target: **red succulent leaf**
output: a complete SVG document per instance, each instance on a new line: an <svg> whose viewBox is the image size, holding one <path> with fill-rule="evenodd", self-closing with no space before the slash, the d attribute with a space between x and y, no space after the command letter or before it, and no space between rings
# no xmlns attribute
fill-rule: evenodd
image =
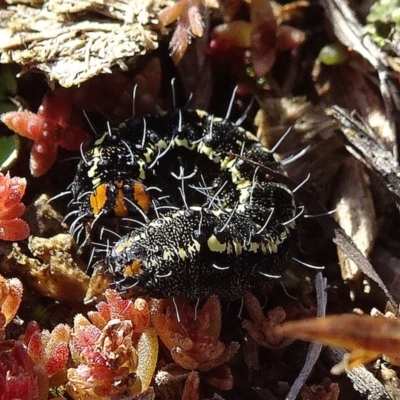
<svg viewBox="0 0 400 400"><path fill-rule="evenodd" d="M5 176L0 172L0 239L12 241L21 240L25 239L30 233L29 227L26 222L18 218L24 212L25 208L24 204L20 202L21 199L25 191L26 185L26 179L17 177L10 178L9 172Z"/></svg>
<svg viewBox="0 0 400 400"><path fill-rule="evenodd" d="M89 317L92 323L81 314L76 316L74 322L74 329L70 346L72 358L76 367L68 369L67 374L68 380L67 391L74 399L89 398L97 398L101 396L119 395L123 393L140 394L149 388L157 361L158 349L158 341L154 329L148 328L149 320L149 311L147 303L144 299L137 298L134 302L130 299L124 300L119 293L110 289L105 292L106 302L102 302L97 305L98 312L89 312Z"/></svg>
<svg viewBox="0 0 400 400"><path fill-rule="evenodd" d="M40 328L38 323L36 321L33 321L29 322L25 331L24 339L24 343L27 345L29 342L32 336L36 334L36 332L40 332Z"/></svg>
<svg viewBox="0 0 400 400"><path fill-rule="evenodd" d="M114 290L106 290L106 297L110 305L111 309L111 318L117 318L123 320L129 320L133 322L135 332L142 332L148 327L150 320L150 313L149 308L146 301L140 298L136 299L134 303L131 299L126 300L122 299L121 295Z"/></svg>
<svg viewBox="0 0 400 400"><path fill-rule="evenodd" d="M300 30L290 26L286 25L280 25L277 34L277 47L279 51L283 51L297 47L305 42L306 36L304 32Z"/></svg>
<svg viewBox="0 0 400 400"><path fill-rule="evenodd" d="M70 337L70 328L66 325L60 324L55 327L52 332L45 330L41 332L37 323L33 321L29 323L24 336L24 343L26 344L28 353L35 365L46 371L48 377L52 376L66 367L69 357L68 344Z"/></svg>
<svg viewBox="0 0 400 400"><path fill-rule="evenodd" d="M89 366L82 364L75 369L68 369L68 378L69 382L76 385L80 385L85 382L85 388L107 388L104 394L109 394L110 392L109 388L113 385L114 376L113 371L105 366Z"/></svg>
<svg viewBox="0 0 400 400"><path fill-rule="evenodd" d="M58 145L50 142L40 141L36 141L31 149L30 166L30 170L33 176L36 177L42 176L44 174L49 170L56 160L57 154Z"/></svg>
<svg viewBox="0 0 400 400"><path fill-rule="evenodd" d="M68 325L62 324L58 324L53 330L50 335L46 338L45 343L46 341L46 347L51 346L53 342L58 343L60 342L60 341L68 343L70 339L70 329Z"/></svg>
<svg viewBox="0 0 400 400"><path fill-rule="evenodd" d="M116 290L108 289L105 293L107 303L101 302L95 307L99 310L96 312L89 312L88 314L90 319L98 328L103 329L108 322L113 319L124 321L128 320L133 322L133 328L134 332L139 333L144 332L150 324L150 313L148 305L144 299L138 298L133 303L131 299L124 300Z"/></svg>
<svg viewBox="0 0 400 400"><path fill-rule="evenodd" d="M22 136L32 140L37 140L41 135L43 131L44 127L44 121L41 117L29 111L14 111L6 113L1 116L2 121L9 129Z"/></svg>
<svg viewBox="0 0 400 400"><path fill-rule="evenodd" d="M105 293L105 296L109 306L110 312L110 319L118 318L122 320L127 319L126 316L130 314L130 310L133 308L133 304L131 300L127 300L123 299L117 291L108 289Z"/></svg>
<svg viewBox="0 0 400 400"><path fill-rule="evenodd" d="M19 308L22 299L23 293L23 288L22 284L20 280L16 278L7 279L0 275L0 339L4 339L5 335L5 329L8 324L13 320Z"/></svg>
<svg viewBox="0 0 400 400"><path fill-rule="evenodd" d="M25 192L26 184L26 179L17 177L10 178L9 172L5 176L0 172L0 209L2 210L11 208L14 205L20 203L21 199Z"/></svg>
<svg viewBox="0 0 400 400"><path fill-rule="evenodd" d="M15 219L8 221L0 221L0 239L10 241L17 241L22 240L29 236L30 230L28 224L24 221L20 219Z"/></svg>
<svg viewBox="0 0 400 400"><path fill-rule="evenodd" d="M171 50L171 55L173 60L175 64L179 63L185 54L189 44L190 38L189 34L190 30L190 25L189 20L187 15L182 15L176 28L171 38L169 46Z"/></svg>
<svg viewBox="0 0 400 400"><path fill-rule="evenodd" d="M97 328L102 329L106 326L107 322L111 319L111 309L109 304L105 302L100 302L100 303L96 305L96 307L98 311L96 312L89 312L89 317L91 321Z"/></svg>
<svg viewBox="0 0 400 400"><path fill-rule="evenodd" d="M176 20L178 20L178 22L170 42L171 55L175 64L178 64L184 55L191 40L191 37L202 37L204 29L202 7L218 8L218 4L216 1L198 0L179 0L172 5L163 9L158 15L159 21L165 26L170 24Z"/></svg>
<svg viewBox="0 0 400 400"><path fill-rule="evenodd" d="M276 58L276 45L277 41L276 24L265 21L263 21L254 26L251 35L251 57L255 73L259 77L264 76L272 67Z"/></svg>
<svg viewBox="0 0 400 400"><path fill-rule="evenodd" d="M30 167L32 175L36 177L40 176L46 173L54 163L57 155L58 145L68 150L78 150L82 142L88 141L88 136L85 131L78 126L72 121L73 113L73 97L77 91L73 90L56 90L53 92L49 92L44 98L42 104L39 108L37 114L27 111L22 111L10 112L2 115L1 119L9 128L18 134L35 142L31 151Z"/></svg>
<svg viewBox="0 0 400 400"><path fill-rule="evenodd" d="M61 88L47 94L44 98L42 104L39 109L37 115L45 121L45 128L43 134L43 140L47 135L46 139L68 150L74 151L80 148L81 144L89 140L89 136L83 129L78 126L74 120L74 103L79 95L79 90L71 90Z"/></svg>
<svg viewBox="0 0 400 400"><path fill-rule="evenodd" d="M52 348L52 351L45 365L46 371L49 377L53 375L64 368L68 362L69 354L68 347L67 343L61 342Z"/></svg>
<svg viewBox="0 0 400 400"><path fill-rule="evenodd" d="M84 356L88 355L83 353L85 349L91 349L95 344L101 335L101 330L95 326L90 323L82 314L77 314L74 320L74 333L70 342L70 349L72 357L75 363L77 364L81 363Z"/></svg>
<svg viewBox="0 0 400 400"><path fill-rule="evenodd" d="M21 399L44 400L47 398L48 384L45 376L41 374L40 370L36 369L26 350L21 342L16 342L14 346L10 351L6 351L0 354L0 391L2 400Z"/></svg>
<svg viewBox="0 0 400 400"><path fill-rule="evenodd" d="M55 124L63 127L67 124L71 117L73 112L72 106L73 98L75 91L71 90L62 89L58 89L47 93L43 99L41 106L39 107L37 115L45 121L51 121Z"/></svg>
<svg viewBox="0 0 400 400"><path fill-rule="evenodd" d="M35 363L39 363L43 358L45 354L40 331L35 331L30 337L30 339L27 346L27 351L30 356Z"/></svg>
<svg viewBox="0 0 400 400"><path fill-rule="evenodd" d="M25 210L25 205L22 203L18 203L13 206L7 209L7 208L0 210L0 219L3 220L11 220L17 218L21 216Z"/></svg>

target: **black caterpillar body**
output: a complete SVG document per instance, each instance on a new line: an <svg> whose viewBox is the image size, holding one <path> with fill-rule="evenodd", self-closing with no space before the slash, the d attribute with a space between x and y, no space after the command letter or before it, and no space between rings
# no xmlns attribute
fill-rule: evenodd
<svg viewBox="0 0 400 400"><path fill-rule="evenodd" d="M79 219L93 222L104 216L129 217L133 220L133 229L114 244L107 258L115 278L116 286L122 291L136 285L155 297L182 297L192 299L203 298L213 294L230 299L239 297L249 289L266 290L286 268L288 254L296 238L296 219L299 210L293 194L285 185L267 177L260 164L280 172L281 168L271 152L260 144L255 136L227 120L218 119L204 112L177 109L164 115L130 119L106 132L82 158L72 188L75 200L79 207Z"/></svg>

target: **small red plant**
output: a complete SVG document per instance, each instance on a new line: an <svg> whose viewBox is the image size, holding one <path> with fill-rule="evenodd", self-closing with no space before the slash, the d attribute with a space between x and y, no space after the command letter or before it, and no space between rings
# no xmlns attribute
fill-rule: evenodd
<svg viewBox="0 0 400 400"><path fill-rule="evenodd" d="M90 321L80 314L75 317L74 326L70 347L72 358L77 367L68 369L68 381L67 388L69 395L75 399L89 398L94 399L101 399L105 396L117 395L138 395L147 391L151 382L156 364L158 352L158 342L154 329L148 327L149 321L149 309L146 301L142 299L130 300L123 300L115 290L107 290L105 294L108 303L102 302L96 306L99 311L89 313Z"/></svg>
<svg viewBox="0 0 400 400"><path fill-rule="evenodd" d="M27 111L21 111L9 112L2 115L1 120L7 127L22 136L35 141L31 150L30 163L30 169L33 176L38 177L46 173L54 163L59 146L68 150L78 150L80 145L88 138L86 133L78 126L70 122L72 111L72 101L71 96L74 92L66 90L57 90L45 96L37 114Z"/></svg>
<svg viewBox="0 0 400 400"><path fill-rule="evenodd" d="M235 20L219 25L214 28L212 40L210 44L210 54L215 58L221 60L227 60L231 63L231 58L226 56L237 55L237 49L250 50L251 65L257 78L265 76L271 69L275 62L278 53L300 46L305 41L305 33L300 30L283 23L285 14L289 14L294 10L309 5L304 1L298 1L282 7L278 8L270 0L252 0L249 6L250 21L239 20ZM241 55L244 61L246 52Z"/></svg>
<svg viewBox="0 0 400 400"><path fill-rule="evenodd" d="M92 323L100 329L104 328L110 320L116 319L123 320L128 320L132 322L133 330L136 333L142 333L148 328L150 321L150 311L147 303L144 299L138 298L135 301L123 299L117 291L113 290L106 290L105 295L107 302L101 302L95 307L99 310L87 313Z"/></svg>
<svg viewBox="0 0 400 400"><path fill-rule="evenodd" d="M10 342L10 348L0 352L0 396L2 400L26 399L35 400L46 400L48 397L48 381L45 372L35 366L22 342L18 341L14 343ZM4 342L1 347L4 347Z"/></svg>
<svg viewBox="0 0 400 400"><path fill-rule="evenodd" d="M23 214L25 207L21 200L21 199L24 194L26 186L26 179L17 177L10 178L9 172L5 175L0 172L0 239L11 241L23 240L29 235L30 231L28 224L19 218Z"/></svg>
<svg viewBox="0 0 400 400"><path fill-rule="evenodd" d="M39 325L34 320L28 324L25 334L24 341L28 353L35 365L40 367L45 370L48 377L51 378L57 374L65 370L69 357L68 343L70 338L70 329L67 325L61 324L57 325L52 332L46 330L40 331ZM50 386L55 386L51 381Z"/></svg>
<svg viewBox="0 0 400 400"><path fill-rule="evenodd" d="M230 390L233 385L233 379L230 368L226 364L238 350L239 346L238 342L231 342L228 346L219 340L221 329L221 307L218 298L213 296L206 301L203 307L196 312L190 304L177 300L175 309L172 299L152 300L152 321L156 331L163 343L168 348L175 363L187 370L195 370L204 373L208 382L222 390ZM179 310L179 318L176 310Z"/></svg>
<svg viewBox="0 0 400 400"><path fill-rule="evenodd" d="M13 320L17 312L21 302L23 293L23 288L22 284L20 280L16 278L7 279L0 275L0 340L5 339L5 329L8 324Z"/></svg>
<svg viewBox="0 0 400 400"><path fill-rule="evenodd" d="M21 282L16 278L7 279L0 275L0 396L1 400L26 399L43 400L47 399L48 389L49 388L47 375L45 371L40 365L36 365L28 353L26 347L22 341L7 340L5 329L15 317L19 308L23 294L23 287Z"/></svg>
<svg viewBox="0 0 400 400"><path fill-rule="evenodd" d="M9 112L2 115L1 119L7 127L22 136L34 141L31 151L30 160L30 169L33 176L38 177L46 173L55 162L59 147L73 151L79 150L81 144L85 145L91 139L82 127L84 122L84 111L104 115L113 120L129 118L132 114L132 108L133 93L135 93L135 112L144 114L154 113L156 109L156 99L161 83L161 67L158 58L152 58L137 75L131 76L122 73L104 74L98 76L85 82L79 87L64 88L60 87L46 94L37 112L23 111ZM137 84L137 91L133 90Z"/></svg>
<svg viewBox="0 0 400 400"><path fill-rule="evenodd" d="M217 8L219 4L214 0L179 0L174 4L162 10L158 15L158 17L162 25L166 26L178 19L178 23L170 41L171 56L175 64L178 64L184 55L190 42L192 37L202 37L204 30L202 7Z"/></svg>
<svg viewBox="0 0 400 400"><path fill-rule="evenodd" d="M285 347L293 342L293 340L283 336L277 332L277 327L279 327L286 318L286 312L280 307L276 307L272 309L265 316L259 302L255 296L250 293L246 293L244 296L244 303L248 311L252 321L245 319L242 324L243 328L246 329L249 334L259 345L272 349L279 349Z"/></svg>

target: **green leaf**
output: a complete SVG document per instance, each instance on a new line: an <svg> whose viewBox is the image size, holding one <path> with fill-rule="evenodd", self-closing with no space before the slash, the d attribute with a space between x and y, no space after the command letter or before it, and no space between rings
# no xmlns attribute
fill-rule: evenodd
<svg viewBox="0 0 400 400"><path fill-rule="evenodd" d="M16 135L8 135L6 136L0 136L0 171L4 172L8 170L13 162L17 159L18 152L19 146L19 140Z"/></svg>

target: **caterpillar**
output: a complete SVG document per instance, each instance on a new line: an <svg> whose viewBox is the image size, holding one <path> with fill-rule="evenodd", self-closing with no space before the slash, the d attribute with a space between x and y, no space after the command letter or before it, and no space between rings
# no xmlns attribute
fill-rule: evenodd
<svg viewBox="0 0 400 400"><path fill-rule="evenodd" d="M264 147L252 133L226 119L217 118L203 111L176 109L160 116L135 117L108 129L81 158L72 187L74 201L79 207L77 221L88 221L91 230L102 217L130 219L131 229L113 245L105 259L115 278L115 284L122 292L134 287L156 297L178 297L197 299L213 295L228 299L238 298L247 290L267 290L286 268L288 255L296 240L299 208L293 193L283 184L267 176L263 166L282 173L281 166L271 151Z"/></svg>

